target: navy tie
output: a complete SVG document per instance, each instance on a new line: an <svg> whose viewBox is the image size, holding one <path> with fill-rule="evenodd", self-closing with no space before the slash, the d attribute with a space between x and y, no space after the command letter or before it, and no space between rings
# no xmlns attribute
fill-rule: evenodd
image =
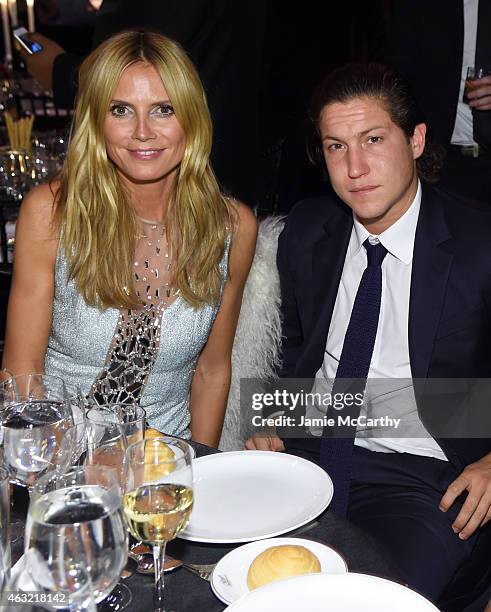
<svg viewBox="0 0 491 612"><path fill-rule="evenodd" d="M362 276L354 302L349 323L347 329L332 391L333 396L337 393L364 393L376 337L380 310L382 287L382 263L387 251L381 243L371 244L368 238L363 244L367 253L367 266ZM324 430L323 436L331 434L337 437L323 437L320 446L320 464L331 476L334 482L334 496L329 508L342 516L346 516L349 496L353 446L356 427L347 426L343 428L336 426L334 431ZM345 406L339 411L330 406L327 412L327 418L334 418L336 422L339 415L355 418L360 414L360 406Z"/></svg>

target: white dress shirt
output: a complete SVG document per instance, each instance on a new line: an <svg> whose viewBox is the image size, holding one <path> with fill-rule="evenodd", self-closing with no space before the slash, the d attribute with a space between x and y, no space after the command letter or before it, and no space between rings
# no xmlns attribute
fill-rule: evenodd
<svg viewBox="0 0 491 612"><path fill-rule="evenodd" d="M363 243L368 237L373 244L379 240L388 252L382 263L382 296L377 333L368 376L368 381L365 397L367 401L360 413L373 417L390 414L395 417L403 415L406 425L404 438L386 437L372 437L383 435L383 428L358 428L355 443L371 450L383 452L405 452L447 460L437 442L428 434L419 418L411 378L408 335L409 302L414 241L421 201L421 186L418 182L417 194L410 207L398 221L378 236L371 236L364 226L355 219L342 273L327 339L323 364L316 375L317 387L325 389L335 378L341 352L353 305L360 281L367 264L367 256ZM325 413L326 407L314 406L307 411L310 417L318 417ZM394 414L394 406L397 407L398 414ZM380 391L381 383L385 389ZM390 408L386 407L389 399Z"/></svg>
<svg viewBox="0 0 491 612"><path fill-rule="evenodd" d="M467 71L467 67L475 65L475 59L477 35L478 13L479 0L463 0L464 10L464 35L463 58L458 102L455 123L453 133L451 139L451 143L457 145L470 145L475 144L473 137L473 119L471 107L462 101Z"/></svg>

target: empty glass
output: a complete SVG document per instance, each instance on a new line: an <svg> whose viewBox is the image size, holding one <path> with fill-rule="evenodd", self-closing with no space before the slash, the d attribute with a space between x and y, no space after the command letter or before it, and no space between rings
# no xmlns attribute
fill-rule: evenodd
<svg viewBox="0 0 491 612"><path fill-rule="evenodd" d="M91 407L87 412L86 417L89 421L95 424L104 423L118 423L127 440L128 445L144 438L146 415L145 410L139 406L128 404L115 404L102 407L98 406Z"/></svg>
<svg viewBox="0 0 491 612"><path fill-rule="evenodd" d="M102 465L112 469L120 483L121 479L121 470L125 451L127 447L127 443L126 438L118 422L105 422L101 421L95 422L87 417L85 424L86 428L87 450L84 462L88 465Z"/></svg>

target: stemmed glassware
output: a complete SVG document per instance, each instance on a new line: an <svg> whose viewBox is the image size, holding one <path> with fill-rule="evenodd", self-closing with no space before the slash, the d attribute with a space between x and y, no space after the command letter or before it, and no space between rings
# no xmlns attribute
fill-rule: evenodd
<svg viewBox="0 0 491 612"><path fill-rule="evenodd" d="M12 201L21 202L24 195L36 185L50 180L60 172L64 160L67 140L63 134L53 131L48 133L33 135L30 151L22 150L15 150L3 148L0 151L0 194Z"/></svg>
<svg viewBox="0 0 491 612"><path fill-rule="evenodd" d="M87 411L86 418L96 429L99 424L112 423L118 424L126 439L128 444L144 439L146 414L145 410L139 406L131 404L116 404L102 407L100 406L93 406Z"/></svg>
<svg viewBox="0 0 491 612"><path fill-rule="evenodd" d="M37 479L46 473L55 470L65 470L68 466L71 455L70 446L72 439L65 434L74 422L72 408L66 388L62 380L56 377L37 374L28 374L11 378L0 384L1 412L1 440L3 447L3 460L11 475L11 481L31 490Z"/></svg>
<svg viewBox="0 0 491 612"><path fill-rule="evenodd" d="M192 455L190 446L183 440L163 436L159 438L153 438L133 443L126 450L123 468L123 508L130 533L135 538L153 546L155 575L154 611L164 612L164 563L166 543L174 538L186 527L193 505Z"/></svg>
<svg viewBox="0 0 491 612"><path fill-rule="evenodd" d="M75 440L70 463L88 467L102 467L111 472L121 489L121 470L125 451L127 447L126 437L117 421L105 421L101 418L93 420L86 417L85 421L70 428L67 433ZM119 582L99 606L99 610L116 610L120 612L128 607L132 600L130 590L123 584Z"/></svg>
<svg viewBox="0 0 491 612"><path fill-rule="evenodd" d="M0 466L0 593L1 593L10 576L11 557L10 536L10 527L9 522L10 518L9 503L9 476L8 472L4 467Z"/></svg>
<svg viewBox="0 0 491 612"><path fill-rule="evenodd" d="M56 469L65 469L69 464L70 446L73 441L71 435L66 435L66 429L73 424L73 405L62 380L56 377L37 374L14 376L2 369L0 387L0 445L2 445L2 464L9 470L11 482L30 489L36 480L43 474ZM11 540L15 541L24 534L24 524L19 521L11 521Z"/></svg>
<svg viewBox="0 0 491 612"><path fill-rule="evenodd" d="M104 465L112 469L119 475L120 473L125 451L127 447L127 440L118 422L112 421L97 420L97 421L87 418L85 424L86 430L87 448L86 456L84 460L84 464Z"/></svg>
<svg viewBox="0 0 491 612"><path fill-rule="evenodd" d="M5 472L5 469L3 455L3 434L1 428L2 416L5 403L5 390L9 386L1 384L10 381L13 375L10 371L4 368L0 370L0 465ZM9 521L9 537L11 544L23 537L24 529L24 525L22 521L12 518L12 514L10 512ZM11 486L10 483L7 489L9 510L13 506L13 501L11 498Z"/></svg>
<svg viewBox="0 0 491 612"><path fill-rule="evenodd" d="M95 603L104 600L116 585L127 560L128 539L121 506L121 490L114 470L100 465L86 465L74 468L63 474L57 473L40 478L33 489L27 522L25 552L27 566L37 589L43 593L51 595L62 592L68 593L71 611L86 610L95 612Z"/></svg>

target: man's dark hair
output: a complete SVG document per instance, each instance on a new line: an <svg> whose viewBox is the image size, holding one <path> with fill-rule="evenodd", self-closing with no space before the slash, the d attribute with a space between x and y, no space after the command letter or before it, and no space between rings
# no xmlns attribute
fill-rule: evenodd
<svg viewBox="0 0 491 612"><path fill-rule="evenodd" d="M309 158L316 163L323 159L319 126L320 115L326 105L337 102L345 103L355 98L367 98L379 100L393 121L409 138L413 135L415 126L426 121L408 82L399 74L392 69L382 64L370 63L354 63L342 66L329 73L315 90L311 103L310 118L313 129L313 137L309 145ZM419 176L429 182L437 182L444 155L443 148L427 141L423 155L416 160Z"/></svg>

